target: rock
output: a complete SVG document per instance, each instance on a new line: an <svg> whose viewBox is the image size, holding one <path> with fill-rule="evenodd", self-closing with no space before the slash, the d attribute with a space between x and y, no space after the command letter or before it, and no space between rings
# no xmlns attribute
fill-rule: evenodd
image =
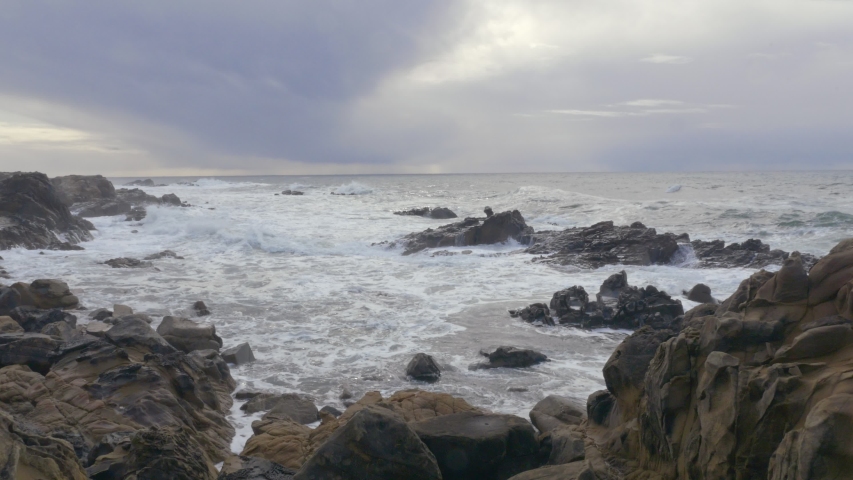
<svg viewBox="0 0 853 480"><path fill-rule="evenodd" d="M124 317L122 316L130 315L134 314L132 308L128 306L120 304L114 304L113 309L113 316L117 318Z"/></svg>
<svg viewBox="0 0 853 480"><path fill-rule="evenodd" d="M413 216L419 216L436 219L444 219L457 218L457 215L453 211L448 208L442 207L428 208L430 207L424 207L420 208L415 208L407 210L392 212L396 215Z"/></svg>
<svg viewBox="0 0 853 480"><path fill-rule="evenodd" d="M37 309L33 307L19 307L10 312L10 316L27 332L39 332L47 325L56 322L66 322L70 324L72 328L76 325L76 316L70 314L60 309L44 310Z"/></svg>
<svg viewBox="0 0 853 480"><path fill-rule="evenodd" d="M130 189L123 188L115 190L115 197L98 199L74 204L73 208L82 217L98 217L103 216L126 215L130 219L141 220L145 215L144 207L153 205L172 206L181 206L182 204L179 198L173 194L166 194L159 198L148 194L138 188Z"/></svg>
<svg viewBox="0 0 853 480"><path fill-rule="evenodd" d="M24 329L20 325L20 324L11 317L7 316L0 316L0 334L7 333L23 333Z"/></svg>
<svg viewBox="0 0 853 480"><path fill-rule="evenodd" d="M580 461L567 464L546 466L521 473L510 478L510 480L594 480L607 477L599 477L591 470L586 462Z"/></svg>
<svg viewBox="0 0 853 480"><path fill-rule="evenodd" d="M336 418L341 416L342 412L331 406L326 406L322 407L319 411L320 416L324 415L322 414L327 414L331 415Z"/></svg>
<svg viewBox="0 0 853 480"><path fill-rule="evenodd" d="M214 350L218 352L222 345L222 340L216 334L214 325L202 325L183 317L165 316L156 330L169 344L186 353L196 350Z"/></svg>
<svg viewBox="0 0 853 480"><path fill-rule="evenodd" d="M199 300L193 304L193 309L196 313L196 316L206 316L211 314L211 313L206 305L203 301Z"/></svg>
<svg viewBox="0 0 853 480"><path fill-rule="evenodd" d="M406 370L406 375L414 379L429 382L434 382L439 380L441 375L440 369L437 363L432 356L422 353L417 353L408 364Z"/></svg>
<svg viewBox="0 0 853 480"><path fill-rule="evenodd" d="M516 210L500 213L487 218L482 221L476 218L467 218L463 221L424 231L407 235L400 240L405 248L404 255L408 255L429 248L456 246L468 246L488 244L504 243L511 239L525 244L533 232L532 227L527 226L522 215Z"/></svg>
<svg viewBox="0 0 853 480"><path fill-rule="evenodd" d="M133 206L127 213L125 221L140 221L144 219L147 215L147 211L145 207L141 206Z"/></svg>
<svg viewBox="0 0 853 480"><path fill-rule="evenodd" d="M783 346L775 354L774 361L793 361L811 358L818 358L835 352L849 344L853 343L853 329L850 324L840 324L812 328L795 337L790 345Z"/></svg>
<svg viewBox="0 0 853 480"><path fill-rule="evenodd" d="M685 291L683 292L687 297L688 300L704 304L708 303L713 304L718 303L717 300L712 297L711 293L711 289L706 285L700 283L691 288L689 292Z"/></svg>
<svg viewBox="0 0 853 480"><path fill-rule="evenodd" d="M661 343L677 334L671 330L656 330L646 326L634 332L619 345L605 364L603 371L605 382L608 390L618 399L625 398L633 401L641 392L643 388L643 382L650 363Z"/></svg>
<svg viewBox="0 0 853 480"><path fill-rule="evenodd" d="M21 420L0 409L0 478L12 480L22 479L57 480L86 480L88 476L76 456L72 445L63 440L48 436L41 435L33 430L30 426L22 424Z"/></svg>
<svg viewBox="0 0 853 480"><path fill-rule="evenodd" d="M233 347L223 350L221 354L223 359L227 362L232 364L239 365L255 361L255 358L251 349L248 343L243 343Z"/></svg>
<svg viewBox="0 0 853 480"><path fill-rule="evenodd" d="M544 325L554 325L554 321L547 305L543 303L535 303L518 310L510 310L509 312L511 317L519 317L527 323L540 323Z"/></svg>
<svg viewBox="0 0 853 480"><path fill-rule="evenodd" d="M770 250L769 246L756 239L750 239L742 243L734 243L727 245L721 240L709 241L695 240L691 242L694 253L700 262L700 266L707 268L729 268L736 267L759 268L774 264L780 264L788 257L788 253L781 250Z"/></svg>
<svg viewBox="0 0 853 480"><path fill-rule="evenodd" d="M281 465L261 458L234 455L226 459L217 480L291 480L293 476L296 472Z"/></svg>
<svg viewBox="0 0 853 480"><path fill-rule="evenodd" d="M304 192L295 190L291 190L287 189L289 190L285 190L280 194L285 195L294 195L298 196L300 195L304 195Z"/></svg>
<svg viewBox="0 0 853 480"><path fill-rule="evenodd" d="M25 365L34 371L44 373L48 371L55 361L54 357L60 345L61 341L50 336L37 333L6 333L0 335L0 367L15 365Z"/></svg>
<svg viewBox="0 0 853 480"><path fill-rule="evenodd" d="M313 402L296 394L279 394L261 393L251 399L240 408L248 414L263 411L269 411L265 417L266 419L268 414L271 418L288 418L300 424L309 424L318 421L318 411Z"/></svg>
<svg viewBox="0 0 853 480"><path fill-rule="evenodd" d="M536 458L539 447L532 426L525 420L516 416L463 412L426 420L410 424L418 436L434 455L444 480L463 479L507 479L513 475L538 466Z"/></svg>
<svg viewBox="0 0 853 480"><path fill-rule="evenodd" d="M493 210L488 206L487 205L484 209L484 213L485 213L487 218L489 218L493 216L494 214Z"/></svg>
<svg viewBox="0 0 853 480"><path fill-rule="evenodd" d="M40 309L48 309L59 308L68 309L77 307L79 304L78 298L72 294L67 284L59 280L49 279L34 280L29 286L22 283L17 283L12 286L20 295L20 305L30 305Z"/></svg>
<svg viewBox="0 0 853 480"><path fill-rule="evenodd" d="M73 248L73 245L93 238L89 230L95 229L91 223L72 215L67 206L62 202L55 189L46 176L40 173L0 174L0 250L4 250L19 247L30 249L52 249Z"/></svg>
<svg viewBox="0 0 853 480"><path fill-rule="evenodd" d="M526 368L549 360L544 354L534 350L517 348L508 346L501 346L490 352L483 350L479 353L488 358L488 362L473 365L470 369L512 368Z"/></svg>
<svg viewBox="0 0 853 480"><path fill-rule="evenodd" d="M169 250L165 250L158 253L149 255L143 258L146 260L156 260L164 258L184 259L184 257L178 255L173 251Z"/></svg>
<svg viewBox="0 0 853 480"><path fill-rule="evenodd" d="M162 205L181 206L181 201L177 195L171 193L169 194L165 194L160 198L160 202Z"/></svg>
<svg viewBox="0 0 853 480"><path fill-rule="evenodd" d="M150 350L155 353L168 354L177 351L172 345L159 334L153 330L147 322L137 318L129 318L120 320L113 326L105 332L105 337L112 343L118 346L125 347L141 346Z"/></svg>
<svg viewBox="0 0 853 480"><path fill-rule="evenodd" d="M540 455L544 455L547 451L547 458L546 463L549 465L560 465L585 460L585 443L582 433L574 428L560 427L545 433L546 434L540 437Z"/></svg>
<svg viewBox="0 0 853 480"><path fill-rule="evenodd" d="M142 268L149 267L153 265L151 262L146 261L142 261L138 259L126 257L119 257L121 258L116 258L105 261L104 264L111 266L113 268Z"/></svg>
<svg viewBox="0 0 853 480"><path fill-rule="evenodd" d="M529 414L531 422L541 432L545 433L558 428L570 425L579 425L586 415L584 411L567 398L555 395L550 395L545 398L536 404Z"/></svg>
<svg viewBox="0 0 853 480"><path fill-rule="evenodd" d="M399 479L426 480L449 478L441 473L434 457L415 433L403 420L384 409L374 407L362 410L356 414L342 427L337 430L311 457L294 477L295 480L323 479L332 480L346 480L354 478L362 478L395 480Z"/></svg>
<svg viewBox="0 0 853 480"><path fill-rule="evenodd" d="M155 185L154 181L151 179L139 179L123 184L126 186L135 186L154 187Z"/></svg>
<svg viewBox="0 0 853 480"><path fill-rule="evenodd" d="M98 337L105 337L107 331L113 326L101 321L91 321L85 325L85 331L89 334Z"/></svg>
<svg viewBox="0 0 853 480"><path fill-rule="evenodd" d="M94 320L101 321L105 319L113 316L113 312L105 308L99 308L89 313L89 318Z"/></svg>
<svg viewBox="0 0 853 480"><path fill-rule="evenodd" d="M623 270L618 273L612 275L605 280L602 284L597 295L598 302L602 302L602 298L607 298L618 299L621 294L630 287L625 270Z"/></svg>
<svg viewBox="0 0 853 480"><path fill-rule="evenodd" d="M115 198L115 189L112 183L101 175L86 176L80 175L68 175L70 176L56 177L49 180L55 189L58 197L66 206L70 206L76 203L92 201L94 200Z"/></svg>

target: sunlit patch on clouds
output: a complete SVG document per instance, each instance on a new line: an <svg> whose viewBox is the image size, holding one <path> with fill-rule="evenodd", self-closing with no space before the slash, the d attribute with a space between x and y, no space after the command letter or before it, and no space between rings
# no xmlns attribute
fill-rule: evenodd
<svg viewBox="0 0 853 480"><path fill-rule="evenodd" d="M133 153L125 149L102 141L92 134L76 129L60 127L38 122L16 123L0 121L0 145L15 146L37 149L56 149L107 152L121 150L125 153Z"/></svg>
<svg viewBox="0 0 853 480"><path fill-rule="evenodd" d="M605 118L645 117L662 114L697 114L706 113L715 109L734 108L734 105L722 104L689 104L679 100L659 99L638 99L604 106L608 110L592 109L549 109L545 113L582 117Z"/></svg>
<svg viewBox="0 0 853 480"><path fill-rule="evenodd" d="M641 59L639 60L642 62L658 64L686 64L692 62L692 58L683 56L671 55L658 53Z"/></svg>

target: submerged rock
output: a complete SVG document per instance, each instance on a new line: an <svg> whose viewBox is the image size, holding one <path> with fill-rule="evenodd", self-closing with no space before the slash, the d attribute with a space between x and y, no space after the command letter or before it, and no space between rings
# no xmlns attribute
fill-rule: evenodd
<svg viewBox="0 0 853 480"><path fill-rule="evenodd" d="M392 214L406 216L418 216L436 219L444 219L457 218L457 214L448 208L442 207L437 207L433 208L427 207L423 207L419 208L414 208L402 211L394 211Z"/></svg>
<svg viewBox="0 0 853 480"><path fill-rule="evenodd" d="M297 196L304 195L304 192L295 190L291 190L289 189L281 192L282 195L293 195Z"/></svg>
<svg viewBox="0 0 853 480"><path fill-rule="evenodd" d="M144 268L149 267L154 265L150 262L128 257L119 257L121 258L116 258L105 261L104 264L108 265L113 268Z"/></svg>
<svg viewBox="0 0 853 480"><path fill-rule="evenodd" d="M154 181L151 179L139 179L123 184L126 186L135 186L154 187L155 185Z"/></svg>

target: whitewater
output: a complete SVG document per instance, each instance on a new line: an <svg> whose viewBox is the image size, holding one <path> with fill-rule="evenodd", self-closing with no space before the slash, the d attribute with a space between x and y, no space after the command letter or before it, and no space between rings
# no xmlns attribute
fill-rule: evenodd
<svg viewBox="0 0 853 480"><path fill-rule="evenodd" d="M681 294L697 283L709 284L716 298L728 297L753 269L694 269L687 250L677 264L643 267L614 265L592 270L534 263L519 244L441 249L461 254L433 256L429 250L408 256L386 244L406 234L453 221L393 215L392 211L420 207L449 207L461 217L481 216L485 205L497 212L517 208L536 231L588 225L609 219L622 226L639 221L662 232L688 233L692 239L739 241L757 237L774 248L823 255L841 239L853 236L853 175L849 172L793 172L783 173L673 174L550 174L220 177L216 178L153 178L161 186L141 188L152 195L175 193L192 207L148 207L148 216L140 222L126 222L124 216L91 218L98 230L82 251L30 251L18 249L3 253L5 267L16 281L56 278L66 281L88 310L121 303L158 320L165 315L192 316L191 304L203 299L213 314L196 320L213 324L227 347L248 341L258 361L231 369L240 389L298 393L312 398L316 404L344 408L340 395L345 388L357 398L374 389L386 395L405 388L420 388L464 397L469 403L498 412L525 416L535 403L550 394L564 395L584 404L588 394L604 387L601 368L627 331L602 330L588 331L567 327L537 327L509 317L506 310L548 300L555 291L577 284L594 293L606 277L624 269L632 286L653 285L682 300L686 310L695 305ZM527 369L468 370L481 348L500 345L534 348L546 354L552 361ZM433 385L405 379L405 364L418 351L432 354L442 367L442 379ZM160 259L147 269L112 269L102 263L114 257L143 257L169 248L185 259ZM239 451L248 436L251 419L234 409L230 419L239 429L232 448ZM286 189L304 191L302 196L275 195ZM132 179L111 179L117 188ZM88 320L86 312L79 312L80 324Z"/></svg>

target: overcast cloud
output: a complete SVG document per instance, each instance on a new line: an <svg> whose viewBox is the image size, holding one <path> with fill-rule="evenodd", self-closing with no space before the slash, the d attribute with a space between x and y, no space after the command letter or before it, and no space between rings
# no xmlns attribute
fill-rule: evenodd
<svg viewBox="0 0 853 480"><path fill-rule="evenodd" d="M362 0L358 1L206 0L119 2L112 0L69 1L5 0L0 12L0 170L41 170L50 174L81 173L128 175L291 173L387 173L666 170L853 168L853 0L562 0Z"/></svg>

